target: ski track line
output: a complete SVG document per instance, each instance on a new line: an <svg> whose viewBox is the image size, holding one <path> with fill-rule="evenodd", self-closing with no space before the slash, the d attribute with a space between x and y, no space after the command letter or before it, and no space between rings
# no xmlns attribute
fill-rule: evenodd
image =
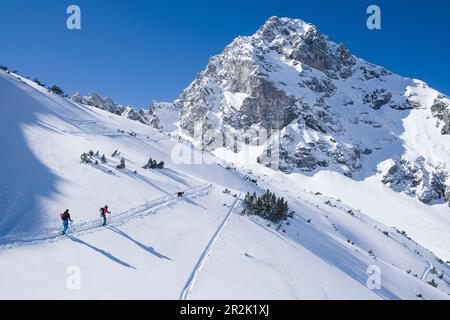
<svg viewBox="0 0 450 320"><path fill-rule="evenodd" d="M428 275L434 267L432 263L427 260L428 267L426 269L423 273L421 277L421 280L425 282ZM417 250L420 254L421 250L421 245L417 242L413 241L415 242L417 247Z"/></svg>
<svg viewBox="0 0 450 320"><path fill-rule="evenodd" d="M219 238L221 234L230 220L237 207L241 200L239 196L234 202L231 207L227 215L224 220L218 228L213 236L210 240L206 248L198 260L180 295L179 300L187 300L188 295L192 292L194 286L199 274L211 252L216 242Z"/></svg>
<svg viewBox="0 0 450 320"><path fill-rule="evenodd" d="M428 266L428 267L424 272L421 278L422 281L426 281L426 279L429 273L433 268L433 265L428 261L427 260Z"/></svg>
<svg viewBox="0 0 450 320"><path fill-rule="evenodd" d="M153 213L159 209L166 207L172 204L187 198L193 198L197 196L201 196L212 188L212 184L204 184L188 189L183 198L178 198L176 195L172 196L166 196L156 199L145 204L113 216L109 220L109 225L114 226L120 226L134 219L146 216ZM36 234L28 238L20 238L20 236L16 236L13 238L0 240L0 249L7 249L27 245L32 245L58 241L66 238L61 233L60 228L56 229L52 229L45 233ZM99 220L92 220L92 221L81 223L70 228L68 234L77 236L102 230L105 228L100 224Z"/></svg>

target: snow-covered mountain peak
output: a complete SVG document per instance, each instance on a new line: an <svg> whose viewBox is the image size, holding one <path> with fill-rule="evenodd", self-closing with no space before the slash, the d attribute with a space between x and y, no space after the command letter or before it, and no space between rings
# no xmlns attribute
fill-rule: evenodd
<svg viewBox="0 0 450 320"><path fill-rule="evenodd" d="M446 96L430 88L424 82L403 77L352 55L344 45L333 42L316 27L301 20L272 17L254 35L236 38L222 53L211 58L206 68L180 96L174 104L181 110L179 126L182 134L194 141L200 141L204 148L224 154L223 149L239 154L253 147L258 162L287 173L298 172L313 174L323 170L334 171L356 179L364 179L377 173L377 164L392 158L413 162L423 156L430 165L425 168L450 167L449 141L450 125L450 104ZM416 130L420 130L421 139L414 135ZM430 175L432 171L419 174L424 177ZM428 142L431 138L436 146L431 147ZM268 139L262 139L264 129ZM379 180L391 180L380 176ZM442 195L441 191L430 194ZM417 194L413 189L408 194Z"/></svg>
<svg viewBox="0 0 450 320"><path fill-rule="evenodd" d="M268 48L284 55L286 59L300 62L309 66L323 71L328 70L340 71L338 69L342 68L344 64L348 66L355 64L356 60L351 55L349 51L345 48L343 44L337 44L331 41L329 37L321 33L317 27L302 20L296 19L272 17L251 37L254 43L258 43L262 42Z"/></svg>

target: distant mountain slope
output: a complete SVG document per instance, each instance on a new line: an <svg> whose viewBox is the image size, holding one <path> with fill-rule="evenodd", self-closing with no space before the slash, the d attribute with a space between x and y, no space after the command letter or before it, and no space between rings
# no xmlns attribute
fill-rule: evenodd
<svg viewBox="0 0 450 320"><path fill-rule="evenodd" d="M137 109L130 105L125 106L118 104L111 99L102 97L96 93L91 93L85 96L81 95L78 91L69 96L71 100L76 103L87 106L91 106L133 120L160 130L165 128L165 131L172 131L176 129L175 124L179 115L179 110L171 103L158 102L152 101L152 102L148 109Z"/></svg>

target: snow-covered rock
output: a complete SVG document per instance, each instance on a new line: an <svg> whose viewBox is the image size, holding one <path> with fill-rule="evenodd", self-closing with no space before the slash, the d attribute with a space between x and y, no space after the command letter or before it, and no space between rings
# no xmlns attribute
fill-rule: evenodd
<svg viewBox="0 0 450 320"><path fill-rule="evenodd" d="M450 208L450 189L448 186L447 189L445 193L445 201L447 201Z"/></svg>
<svg viewBox="0 0 450 320"><path fill-rule="evenodd" d="M179 110L173 103L161 102L152 101L149 110L149 120L148 122L151 127L158 129L163 130L168 132L176 130L176 124L179 120Z"/></svg>
<svg viewBox="0 0 450 320"><path fill-rule="evenodd" d="M82 95L78 92L76 92L69 97L75 102L80 104L92 106L121 116L125 109L126 108L122 106L115 103L112 99L108 98L104 98L99 95L95 93L91 93L85 96Z"/></svg>
<svg viewBox="0 0 450 320"><path fill-rule="evenodd" d="M382 176L382 182L397 191L402 192L415 196L421 201L428 204L435 200L441 199L445 196L445 192L447 188L445 182L449 176L448 172L442 166L435 167L425 161L424 157L420 157L413 162L403 159L398 160L396 161L390 160L380 165L380 173Z"/></svg>
<svg viewBox="0 0 450 320"><path fill-rule="evenodd" d="M434 117L438 119L437 127L442 127L441 132L445 135L449 135L450 133L450 99L444 95L440 94L433 102L431 109L432 112Z"/></svg>

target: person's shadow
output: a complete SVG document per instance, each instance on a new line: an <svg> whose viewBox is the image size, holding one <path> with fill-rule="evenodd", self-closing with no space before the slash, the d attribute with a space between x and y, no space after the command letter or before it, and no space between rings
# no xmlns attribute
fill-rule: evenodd
<svg viewBox="0 0 450 320"><path fill-rule="evenodd" d="M172 259L156 251L153 247L144 245L144 244L136 240L124 232L117 228L113 226L108 226L107 228L113 232L114 232L120 235L129 240L144 250L153 255L161 259L165 259L171 261L172 261Z"/></svg>
<svg viewBox="0 0 450 320"><path fill-rule="evenodd" d="M94 246L80 239L70 235L66 236L74 242L77 243L81 244L103 255L109 259L121 265L129 268L136 269L135 267L120 259L114 256L108 252L104 250Z"/></svg>

